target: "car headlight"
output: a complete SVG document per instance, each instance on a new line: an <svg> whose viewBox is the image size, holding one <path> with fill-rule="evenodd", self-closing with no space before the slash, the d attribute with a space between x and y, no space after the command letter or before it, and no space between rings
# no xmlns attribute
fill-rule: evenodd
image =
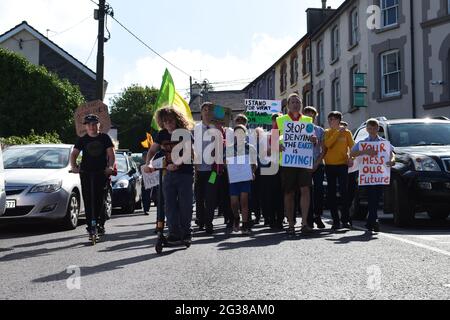
<svg viewBox="0 0 450 320"><path fill-rule="evenodd" d="M128 188L129 184L129 181L127 180L121 180L119 181L115 184L114 188L119 189L123 189Z"/></svg>
<svg viewBox="0 0 450 320"><path fill-rule="evenodd" d="M31 193L52 193L57 191L61 189L62 185L62 181L60 180L58 181L54 181L46 182L35 186L28 192Z"/></svg>
<svg viewBox="0 0 450 320"><path fill-rule="evenodd" d="M417 157L412 157L412 158L414 165L416 171L440 172L442 170L441 169L438 164L435 160L429 157L425 156L415 156Z"/></svg>

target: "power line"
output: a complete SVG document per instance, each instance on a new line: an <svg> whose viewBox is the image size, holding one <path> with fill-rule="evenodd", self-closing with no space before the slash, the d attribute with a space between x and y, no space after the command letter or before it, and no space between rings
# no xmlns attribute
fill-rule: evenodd
<svg viewBox="0 0 450 320"><path fill-rule="evenodd" d="M84 63L86 66L91 57L96 46L98 40L98 36L97 38L96 36L94 44L88 57L86 60L86 62Z"/></svg>
<svg viewBox="0 0 450 320"><path fill-rule="evenodd" d="M180 68L165 58L155 50L147 44L131 31L126 27L119 21L113 16L110 17L115 21L125 30L137 40L147 48L150 50L159 57L178 70L189 77L195 78L191 76L191 75Z"/></svg>

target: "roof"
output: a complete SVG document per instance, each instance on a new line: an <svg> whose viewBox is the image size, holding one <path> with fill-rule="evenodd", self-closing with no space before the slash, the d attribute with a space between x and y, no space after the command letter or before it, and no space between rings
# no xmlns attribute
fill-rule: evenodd
<svg viewBox="0 0 450 320"><path fill-rule="evenodd" d="M335 11L327 20L323 22L319 28L311 34L311 39L314 39L318 37L323 31L325 29L331 25L340 14L348 8L352 4L356 1L354 0L345 0Z"/></svg>
<svg viewBox="0 0 450 320"><path fill-rule="evenodd" d="M450 124L450 120L441 120L429 118L422 118L420 119L376 119L382 124L392 125L401 124L409 124L428 123L435 123L446 124ZM358 128L364 127L366 123L367 122L363 122Z"/></svg>
<svg viewBox="0 0 450 320"><path fill-rule="evenodd" d="M40 41L49 47L86 74L93 79L96 80L96 73L93 71L70 54L31 26L24 20L22 23L18 25L1 35L0 36L0 43L1 43L21 32L25 30L28 32Z"/></svg>

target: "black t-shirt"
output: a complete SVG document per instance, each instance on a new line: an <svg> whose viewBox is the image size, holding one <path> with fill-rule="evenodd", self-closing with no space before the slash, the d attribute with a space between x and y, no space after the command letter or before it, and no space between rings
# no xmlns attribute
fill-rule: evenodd
<svg viewBox="0 0 450 320"><path fill-rule="evenodd" d="M160 145L166 159L167 164L172 164L173 162L171 158L171 153L174 147L180 143L181 139L180 137L180 142L172 141L171 140L171 135L166 129L162 129L164 130L159 131L155 140L155 144L156 143ZM191 164L182 164L176 172L186 174L193 174L193 165Z"/></svg>
<svg viewBox="0 0 450 320"><path fill-rule="evenodd" d="M101 133L96 137L91 137L87 134L79 139L75 145L75 148L83 152L82 160L81 165L81 170L87 172L96 172L105 170L107 166L107 149L114 146L112 141L110 137L106 134Z"/></svg>

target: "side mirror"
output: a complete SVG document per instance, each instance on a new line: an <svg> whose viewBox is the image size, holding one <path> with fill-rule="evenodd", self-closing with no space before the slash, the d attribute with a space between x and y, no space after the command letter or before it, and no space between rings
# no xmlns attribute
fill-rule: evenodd
<svg viewBox="0 0 450 320"><path fill-rule="evenodd" d="M137 173L135 172L137 172L135 168L131 168L129 172L130 177L131 176L135 174Z"/></svg>

